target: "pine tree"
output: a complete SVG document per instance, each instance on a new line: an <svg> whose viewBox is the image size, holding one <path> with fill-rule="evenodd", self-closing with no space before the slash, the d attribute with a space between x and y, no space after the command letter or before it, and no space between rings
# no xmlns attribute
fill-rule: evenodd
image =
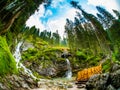
<svg viewBox="0 0 120 90"><path fill-rule="evenodd" d="M120 12L116 10L113 10L113 11L116 15L118 18L119 20L120 18Z"/></svg>
<svg viewBox="0 0 120 90"><path fill-rule="evenodd" d="M67 34L67 38L68 44L71 50L74 50L75 48L75 38L74 33L75 35L73 28L73 22L71 20L67 19L66 19L65 32Z"/></svg>
<svg viewBox="0 0 120 90"><path fill-rule="evenodd" d="M113 23L113 22L115 19L112 14L111 14L105 9L99 6L96 6L96 7L100 14L102 14L104 18L102 19L104 19L105 27L103 27L107 29L110 28Z"/></svg>

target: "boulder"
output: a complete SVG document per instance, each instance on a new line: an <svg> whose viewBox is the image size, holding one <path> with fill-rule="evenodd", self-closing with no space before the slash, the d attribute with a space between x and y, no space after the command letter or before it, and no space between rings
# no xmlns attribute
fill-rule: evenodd
<svg viewBox="0 0 120 90"><path fill-rule="evenodd" d="M119 65L115 63L111 68L111 72L112 72L116 71L120 69L120 65Z"/></svg>
<svg viewBox="0 0 120 90"><path fill-rule="evenodd" d="M106 90L106 85L109 77L109 73L104 73L106 74L98 74L94 75L90 78L86 84L86 89L89 90Z"/></svg>
<svg viewBox="0 0 120 90"><path fill-rule="evenodd" d="M112 85L108 85L106 90L116 90Z"/></svg>
<svg viewBox="0 0 120 90"><path fill-rule="evenodd" d="M116 90L120 90L120 86L119 88Z"/></svg>
<svg viewBox="0 0 120 90"><path fill-rule="evenodd" d="M7 90L7 86L6 88L1 82L0 84L0 90Z"/></svg>
<svg viewBox="0 0 120 90"><path fill-rule="evenodd" d="M51 67L47 68L40 69L42 70L40 71L39 72L40 75L49 76L55 76L56 75L56 71L55 68Z"/></svg>
<svg viewBox="0 0 120 90"><path fill-rule="evenodd" d="M118 64L114 64L112 68L111 69L111 73L97 74L91 77L86 84L86 89L89 90L120 90L120 66Z"/></svg>
<svg viewBox="0 0 120 90"><path fill-rule="evenodd" d="M116 71L115 70L113 74L112 72L110 76L111 80L111 85L115 87L117 90L120 86L120 69Z"/></svg>

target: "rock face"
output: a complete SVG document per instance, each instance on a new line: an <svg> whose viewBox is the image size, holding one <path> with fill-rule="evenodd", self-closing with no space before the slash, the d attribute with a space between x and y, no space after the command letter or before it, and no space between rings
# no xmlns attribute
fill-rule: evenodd
<svg viewBox="0 0 120 90"><path fill-rule="evenodd" d="M120 86L120 69L110 74L111 84L113 86L118 89Z"/></svg>
<svg viewBox="0 0 120 90"><path fill-rule="evenodd" d="M40 75L51 76L55 76L56 75L56 71L55 68L51 67L49 68L44 68L38 71Z"/></svg>
<svg viewBox="0 0 120 90"><path fill-rule="evenodd" d="M31 77L27 75L22 72L21 71L19 75L10 75L12 76L9 75L5 77L0 77L0 80L3 80L1 81L0 82L0 90L19 90L17 89L22 90L29 90L33 88L36 88L37 86L37 81L32 78Z"/></svg>
<svg viewBox="0 0 120 90"><path fill-rule="evenodd" d="M51 52L53 51L49 51L47 52L42 55L41 54L37 56L37 60L35 57L29 60L27 60L27 59L22 62L23 64L33 72L35 72L42 76L49 77L61 77L65 76L66 71L68 70L67 65L66 57L70 56L70 54L68 53L63 54L61 51L55 51ZM37 55L36 53L35 55ZM63 56L64 54L64 58ZM32 52L33 54L33 51Z"/></svg>
<svg viewBox="0 0 120 90"><path fill-rule="evenodd" d="M65 60L64 59L61 61L56 61L55 64L52 60L52 63L51 61L49 65L49 61L47 65L46 63L46 66L40 65L35 62L36 63L29 64L31 66L29 66L32 71L35 72L36 72L40 75L48 77L55 77L59 76L57 77L61 76L60 77L64 76L66 71L67 71L67 64ZM28 65L28 64L24 64L27 65ZM47 61L46 62L47 64Z"/></svg>
<svg viewBox="0 0 120 90"><path fill-rule="evenodd" d="M120 66L117 64L113 65L113 67L111 68L111 72L109 73L101 74L97 74L91 77L86 84L86 89L89 90L119 90L120 86Z"/></svg>

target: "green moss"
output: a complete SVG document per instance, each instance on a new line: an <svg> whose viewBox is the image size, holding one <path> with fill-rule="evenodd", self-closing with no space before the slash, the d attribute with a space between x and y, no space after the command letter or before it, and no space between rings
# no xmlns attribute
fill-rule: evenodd
<svg viewBox="0 0 120 90"><path fill-rule="evenodd" d="M79 51L76 52L76 57L80 60L86 60L87 57L84 52L83 52L79 50Z"/></svg>
<svg viewBox="0 0 120 90"><path fill-rule="evenodd" d="M109 71L111 67L110 60L108 60L110 59L106 60L105 64L104 62L102 66L102 71L105 72L109 72Z"/></svg>
<svg viewBox="0 0 120 90"><path fill-rule="evenodd" d="M99 65L101 58L100 57L92 56L88 58L87 57L87 62L89 62L90 66L94 66Z"/></svg>
<svg viewBox="0 0 120 90"><path fill-rule="evenodd" d="M5 38L4 37L0 37L0 75L11 74L12 73L16 73L17 72L16 65L15 61L10 51Z"/></svg>
<svg viewBox="0 0 120 90"><path fill-rule="evenodd" d="M36 72L33 72L34 76L38 78L42 78L42 79L47 77L43 76Z"/></svg>

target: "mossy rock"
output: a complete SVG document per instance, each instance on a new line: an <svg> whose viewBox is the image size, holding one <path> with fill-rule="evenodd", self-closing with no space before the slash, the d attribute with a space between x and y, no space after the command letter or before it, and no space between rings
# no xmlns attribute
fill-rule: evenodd
<svg viewBox="0 0 120 90"><path fill-rule="evenodd" d="M0 35L0 75L11 74L12 73L16 73L17 72L16 63L13 56L12 55L7 44L5 37L1 37Z"/></svg>

